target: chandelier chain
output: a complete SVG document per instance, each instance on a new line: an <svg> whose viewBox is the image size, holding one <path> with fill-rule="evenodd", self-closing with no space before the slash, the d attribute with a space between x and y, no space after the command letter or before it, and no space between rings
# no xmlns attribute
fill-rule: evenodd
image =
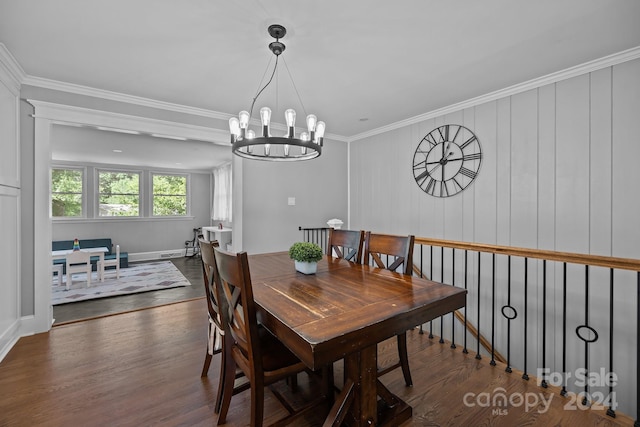
<svg viewBox="0 0 640 427"><path fill-rule="evenodd" d="M307 112L296 85L287 63L285 59L283 57L284 64L297 96L304 113L304 116L307 116Z"/></svg>
<svg viewBox="0 0 640 427"><path fill-rule="evenodd" d="M269 80L262 89L261 88L253 99L249 113L249 117L251 118L253 109L256 101L262 92L268 87L271 82L272 81L277 69L278 65L278 56L276 56L276 60L273 71Z"/></svg>

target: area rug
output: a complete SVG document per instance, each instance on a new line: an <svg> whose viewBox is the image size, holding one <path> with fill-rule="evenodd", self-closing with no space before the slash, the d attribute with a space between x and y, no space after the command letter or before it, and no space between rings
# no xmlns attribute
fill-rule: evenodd
<svg viewBox="0 0 640 427"><path fill-rule="evenodd" d="M57 277L53 280L52 291L52 305L56 305L93 299L179 287L192 286L172 262L168 261L154 262L134 265L127 268L121 268L119 280L115 276L115 270L106 270L104 281L100 282L96 271L92 273L91 282L91 287L86 288L86 274L82 273L74 274L72 284L67 292L66 287L66 275L63 275L63 284L57 287Z"/></svg>

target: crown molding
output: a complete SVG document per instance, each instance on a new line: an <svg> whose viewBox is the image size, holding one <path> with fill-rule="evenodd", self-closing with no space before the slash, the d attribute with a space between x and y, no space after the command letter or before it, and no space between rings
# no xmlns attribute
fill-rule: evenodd
<svg viewBox="0 0 640 427"><path fill-rule="evenodd" d="M465 109L534 89L605 68L640 58L640 46L633 48L556 72L499 90L448 106L365 132L349 137L348 142L359 140L394 130Z"/></svg>
<svg viewBox="0 0 640 427"><path fill-rule="evenodd" d="M19 94L21 83L25 79L26 74L20 65L3 43L0 43L0 81L6 84L17 97Z"/></svg>
<svg viewBox="0 0 640 427"><path fill-rule="evenodd" d="M27 101L35 107L34 118L48 120L55 124L68 125L80 125L92 127L110 127L110 128L131 130L146 134L158 134L210 142L223 145L230 145L229 132L207 127L136 116L60 104L29 99Z"/></svg>

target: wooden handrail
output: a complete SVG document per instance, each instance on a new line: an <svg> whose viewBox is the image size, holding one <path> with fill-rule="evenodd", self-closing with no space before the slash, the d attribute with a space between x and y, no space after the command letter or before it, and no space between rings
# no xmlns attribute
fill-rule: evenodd
<svg viewBox="0 0 640 427"><path fill-rule="evenodd" d="M640 260L636 259L623 258L564 252L536 249L531 249L515 247L476 243L427 238L415 237L415 244L459 249L472 251L514 256L528 258L532 258L570 263L636 271L640 271Z"/></svg>

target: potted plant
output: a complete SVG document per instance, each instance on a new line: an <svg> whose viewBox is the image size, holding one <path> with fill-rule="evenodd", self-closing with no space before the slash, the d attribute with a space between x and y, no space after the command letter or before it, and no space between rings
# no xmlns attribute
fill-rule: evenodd
<svg viewBox="0 0 640 427"><path fill-rule="evenodd" d="M306 274L314 274L317 270L317 262L323 258L323 252L321 247L315 243L307 242L296 242L289 248L289 257L295 261L295 267L297 271Z"/></svg>

